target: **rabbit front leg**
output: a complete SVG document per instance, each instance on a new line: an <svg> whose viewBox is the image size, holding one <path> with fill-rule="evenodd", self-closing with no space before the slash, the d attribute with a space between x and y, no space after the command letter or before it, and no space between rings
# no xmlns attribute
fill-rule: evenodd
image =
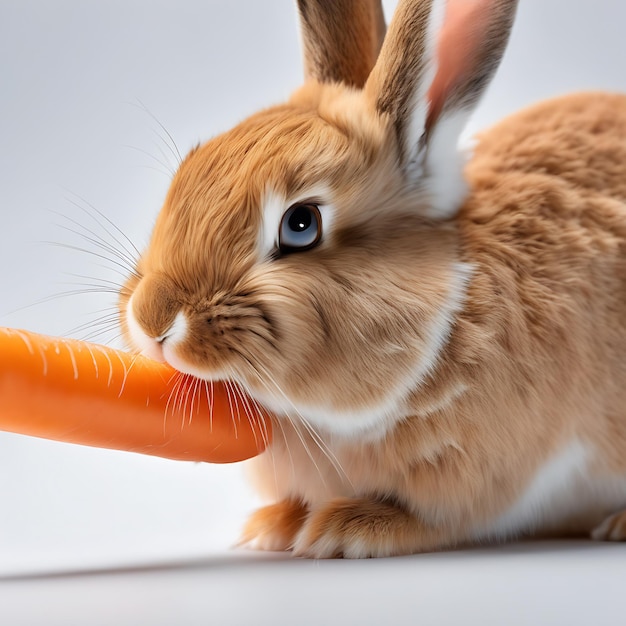
<svg viewBox="0 0 626 626"><path fill-rule="evenodd" d="M293 545L298 532L301 528L308 514L307 507L297 501L286 499L276 503L260 508L250 516L243 530L239 545L251 545L258 549L272 551L286 551L291 549Z"/></svg>
<svg viewBox="0 0 626 626"><path fill-rule="evenodd" d="M318 509L311 512L299 533L294 544L294 554L301 557L318 558L364 558L403 555L434 550L454 543L453 538L441 529L427 526L415 516L390 501L362 498L337 498Z"/></svg>
<svg viewBox="0 0 626 626"><path fill-rule="evenodd" d="M626 541L626 511L621 511L608 517L591 532L592 539L599 541L612 541L619 542Z"/></svg>

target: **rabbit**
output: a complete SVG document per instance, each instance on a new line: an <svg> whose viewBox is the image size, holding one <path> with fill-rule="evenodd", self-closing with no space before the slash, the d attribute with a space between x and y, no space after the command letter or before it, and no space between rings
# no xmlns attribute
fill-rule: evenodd
<svg viewBox="0 0 626 626"><path fill-rule="evenodd" d="M227 379L256 406L272 412L273 440L266 451L247 463L251 479L268 504L250 517L241 534L244 545L313 558L360 558L404 555L529 537L582 536L619 541L626 538L626 96L606 93L581 93L546 101L512 116L477 136L471 152L458 149L459 137L498 66L514 22L517 0L400 0L387 30L379 0L299 0L306 82L285 103L262 111L189 153L175 175L145 250L120 294L121 324L132 347L204 380Z"/></svg>

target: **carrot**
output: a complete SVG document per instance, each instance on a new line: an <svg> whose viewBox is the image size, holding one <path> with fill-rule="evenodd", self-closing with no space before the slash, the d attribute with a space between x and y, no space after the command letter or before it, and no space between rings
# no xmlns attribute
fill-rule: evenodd
<svg viewBox="0 0 626 626"><path fill-rule="evenodd" d="M208 382L177 372L170 367L147 358L76 340L52 338L25 331L0 328L0 430L89 446L131 451L173 459L220 463L239 461L259 454L268 443L271 435L268 415L234 386Z"/></svg>

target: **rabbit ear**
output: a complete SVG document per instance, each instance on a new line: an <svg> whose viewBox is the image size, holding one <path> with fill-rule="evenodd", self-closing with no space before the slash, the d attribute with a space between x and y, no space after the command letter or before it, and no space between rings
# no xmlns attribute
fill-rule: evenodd
<svg viewBox="0 0 626 626"><path fill-rule="evenodd" d="M363 86L377 58L385 33L386 26L380 0L298 0L303 42L305 74L307 79L313 78L321 82L341 82L359 88Z"/></svg>
<svg viewBox="0 0 626 626"><path fill-rule="evenodd" d="M516 0L400 0L376 64L365 86L366 97L372 99L378 112L389 115L398 137L402 163L409 177L424 182L431 191L432 217L450 217L458 208L465 194L465 186L461 173L462 161L457 151L458 138L466 122L495 71L505 50L517 6Z"/></svg>

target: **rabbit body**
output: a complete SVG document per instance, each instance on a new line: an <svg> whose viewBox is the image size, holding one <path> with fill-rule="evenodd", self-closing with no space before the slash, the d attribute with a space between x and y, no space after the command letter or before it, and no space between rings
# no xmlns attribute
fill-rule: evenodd
<svg viewBox="0 0 626 626"><path fill-rule="evenodd" d="M273 452L254 461L254 474L271 497L284 500L289 519L304 520L297 536L281 525L277 506L262 511L250 522L246 536L267 547L284 549L294 543L301 554L367 556L429 550L480 540L531 535L579 535L597 529L596 538L622 538L613 519L602 528L597 525L626 504L626 269L626 96L592 93L550 100L511 117L481 135L466 170L471 192L454 222L459 261L472 267L463 307L457 314L453 330L433 372L409 400L413 417L402 422L382 440L355 443L335 436L325 440L333 459L319 453L312 459L303 448L302 433L286 424L276 429ZM398 515L397 508L420 522L403 524L397 536L384 533L388 518ZM367 515L370 522L359 527L358 520ZM303 442L314 451L315 441Z"/></svg>
<svg viewBox="0 0 626 626"><path fill-rule="evenodd" d="M251 516L242 536L245 543L314 557L364 557L414 553L481 541L531 535L592 533L597 539L626 539L626 315L626 96L595 93L579 94L543 103L509 118L482 134L467 165L455 149L458 135L502 56L515 11L516 0L402 0L385 38L379 1L299 1L305 39L307 82L286 104L263 111L190 153L175 176L148 247L121 294L122 323L133 346L182 370L208 380L223 378L274 413L273 442L263 454L250 462L250 475L260 491L274 502Z"/></svg>

